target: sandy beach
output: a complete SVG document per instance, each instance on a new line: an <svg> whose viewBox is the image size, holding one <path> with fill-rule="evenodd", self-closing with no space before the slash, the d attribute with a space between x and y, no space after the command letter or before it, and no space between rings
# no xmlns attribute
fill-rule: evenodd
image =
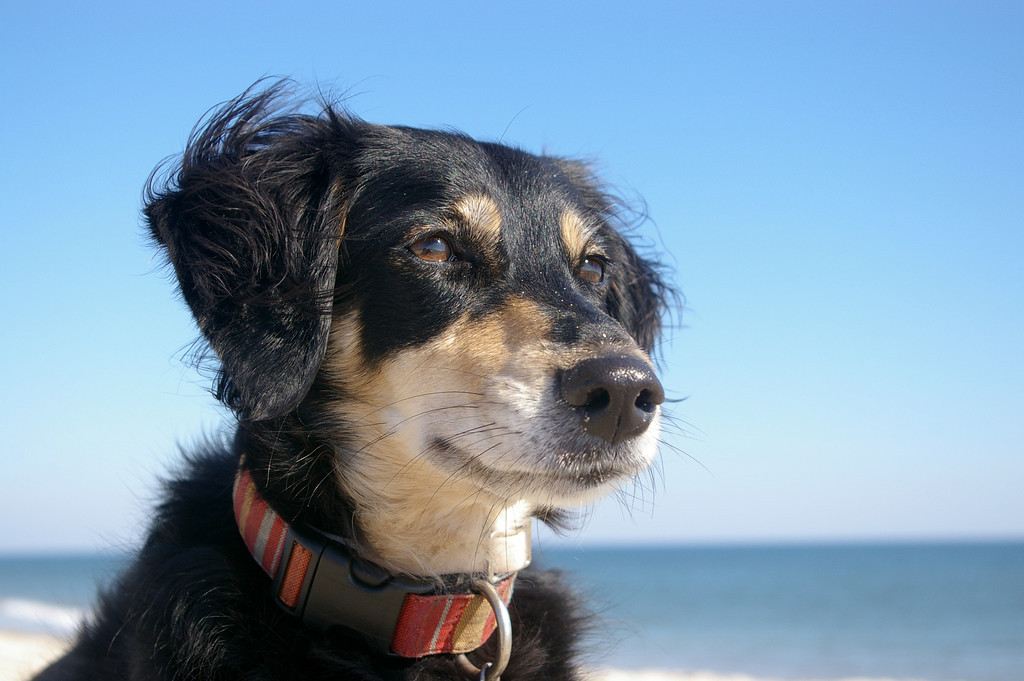
<svg viewBox="0 0 1024 681"><path fill-rule="evenodd" d="M25 681L61 654L68 646L67 640L51 635L0 631L0 681ZM629 670L604 668L592 670L591 681L783 681L778 679L756 678L745 675L725 675L699 671L689 672L669 670ZM883 681L878 679L852 679L838 681ZM803 679L799 681L820 681L812 679Z"/></svg>
<svg viewBox="0 0 1024 681"><path fill-rule="evenodd" d="M23 681L61 655L68 646L68 641L57 637L41 634L0 631L0 681Z"/></svg>

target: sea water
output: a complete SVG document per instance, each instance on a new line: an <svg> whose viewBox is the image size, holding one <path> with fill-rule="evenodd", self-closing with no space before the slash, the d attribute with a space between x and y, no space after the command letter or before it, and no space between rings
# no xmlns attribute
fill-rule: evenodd
<svg viewBox="0 0 1024 681"><path fill-rule="evenodd" d="M535 549L534 563L567 571L594 612L590 661L597 665L742 673L760 677L833 679L853 677L977 681L1024 681L1024 544L1000 543L698 547ZM69 633L94 601L97 585L107 581L126 562L122 555L82 556L0 557L0 628Z"/></svg>
<svg viewBox="0 0 1024 681"><path fill-rule="evenodd" d="M31 556L0 556L0 629L68 635L73 633L84 615L94 603L100 587L110 583L116 574L127 562L126 555L105 552L96 554L70 554Z"/></svg>
<svg viewBox="0 0 1024 681"><path fill-rule="evenodd" d="M592 602L597 604L606 643L603 663L613 666L700 669L782 678L839 678L856 677L929 679L935 681L1024 681L1024 543L664 548L551 551L540 559L575 572Z"/></svg>

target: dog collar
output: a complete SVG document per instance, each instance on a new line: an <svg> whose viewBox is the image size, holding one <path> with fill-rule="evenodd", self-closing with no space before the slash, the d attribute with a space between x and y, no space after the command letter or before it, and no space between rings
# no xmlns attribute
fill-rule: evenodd
<svg viewBox="0 0 1024 681"><path fill-rule="evenodd" d="M461 654L477 649L487 641L497 626L494 604L483 594L470 592L468 585L454 593L438 593L437 583L390 576L380 568L359 558L344 544L314 529L292 525L275 512L258 492L248 469L240 464L235 480L233 494L234 514L242 537L251 554L273 581L272 592L276 601L284 610L306 622L319 626L344 625L361 633L378 648L402 657L413 658L445 653ZM515 572L493 585L505 606L511 601Z"/></svg>

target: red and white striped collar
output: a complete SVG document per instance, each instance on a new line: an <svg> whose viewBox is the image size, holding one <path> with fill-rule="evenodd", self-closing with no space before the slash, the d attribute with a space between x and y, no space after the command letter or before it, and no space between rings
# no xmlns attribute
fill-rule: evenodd
<svg viewBox="0 0 1024 681"><path fill-rule="evenodd" d="M305 621L322 626L340 624L358 631L379 648L401 657L416 658L434 654L471 652L484 644L496 628L495 613L484 595L470 592L469 581L454 593L438 593L437 582L422 582L389 576L380 569L360 559L345 545L315 530L289 525L259 494L242 457L234 485L233 500L235 518L246 546L272 580L274 597L283 609ZM516 573L511 573L494 585L506 605L511 600Z"/></svg>

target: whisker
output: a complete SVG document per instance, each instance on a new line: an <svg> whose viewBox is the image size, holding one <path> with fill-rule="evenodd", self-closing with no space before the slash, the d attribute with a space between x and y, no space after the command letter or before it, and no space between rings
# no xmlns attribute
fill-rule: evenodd
<svg viewBox="0 0 1024 681"><path fill-rule="evenodd" d="M676 445L666 440L658 438L659 448L666 448L676 454L686 457L701 467L710 475L714 478L714 473L701 461Z"/></svg>
<svg viewBox="0 0 1024 681"><path fill-rule="evenodd" d="M356 422L366 419L365 417L373 415L394 407L405 402L426 398L453 395L477 397L484 397L483 393L471 391L444 390L421 393L404 397L380 406L367 412L365 415L360 417ZM465 407L473 407L481 403L477 402L476 404L468 403L464 403L457 406Z"/></svg>

